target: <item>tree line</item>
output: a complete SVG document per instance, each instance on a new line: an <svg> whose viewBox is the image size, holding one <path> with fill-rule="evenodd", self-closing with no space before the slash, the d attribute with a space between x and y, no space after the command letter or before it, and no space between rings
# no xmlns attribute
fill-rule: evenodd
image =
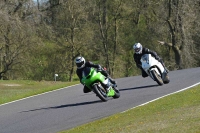
<svg viewBox="0 0 200 133"><path fill-rule="evenodd" d="M155 51L162 57L167 67L171 70L176 70L200 66L200 60L199 55L200 47L199 43L200 27L200 2L197 0L186 1L186 0L121 0L34 0L5 0L0 2L0 79L18 79L43 80L53 80L54 74L58 74L57 80L68 81L77 80L75 63L74 60L77 56L83 56L88 60L106 67L110 74L115 78L132 76L140 74L133 60L133 51L132 47L134 43L139 42L145 47Z"/></svg>

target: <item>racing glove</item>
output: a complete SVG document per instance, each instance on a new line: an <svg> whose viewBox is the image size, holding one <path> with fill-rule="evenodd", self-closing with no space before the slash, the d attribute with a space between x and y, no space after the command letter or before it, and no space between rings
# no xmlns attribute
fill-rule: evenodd
<svg viewBox="0 0 200 133"><path fill-rule="evenodd" d="M102 68L99 64L99 68L98 66L97 70L99 72L103 71L102 70Z"/></svg>

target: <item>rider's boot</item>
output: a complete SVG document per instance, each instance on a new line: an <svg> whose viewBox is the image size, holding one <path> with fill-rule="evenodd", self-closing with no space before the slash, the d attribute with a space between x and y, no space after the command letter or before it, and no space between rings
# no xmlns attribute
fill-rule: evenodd
<svg viewBox="0 0 200 133"><path fill-rule="evenodd" d="M92 90L87 87L84 85L83 91L84 93L88 93L92 91Z"/></svg>

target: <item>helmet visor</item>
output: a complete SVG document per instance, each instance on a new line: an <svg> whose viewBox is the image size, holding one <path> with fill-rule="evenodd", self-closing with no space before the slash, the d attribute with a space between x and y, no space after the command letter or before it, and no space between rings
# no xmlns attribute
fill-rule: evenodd
<svg viewBox="0 0 200 133"><path fill-rule="evenodd" d="M140 50L140 48L135 48L135 50L134 48L135 52L139 52Z"/></svg>
<svg viewBox="0 0 200 133"><path fill-rule="evenodd" d="M79 63L76 63L77 67L81 67L84 63L83 61Z"/></svg>

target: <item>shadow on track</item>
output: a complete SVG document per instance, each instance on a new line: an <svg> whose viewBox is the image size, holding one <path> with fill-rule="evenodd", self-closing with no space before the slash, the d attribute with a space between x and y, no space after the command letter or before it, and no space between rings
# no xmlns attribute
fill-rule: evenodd
<svg viewBox="0 0 200 133"><path fill-rule="evenodd" d="M95 100L97 101L84 102L80 103L68 104L57 106L52 107L48 107L44 108L36 109L25 111L20 112L20 113L27 112L36 111L41 110L52 109L56 109L70 107L79 106L91 104L100 103L103 101L99 100ZM119 89L120 91L124 91L138 89L147 88L159 86L160 85L149 85L147 86L143 86L131 88Z"/></svg>
<svg viewBox="0 0 200 133"><path fill-rule="evenodd" d="M99 103L103 101L99 100L97 101L85 102L72 104L68 104L57 106L52 107L48 107L44 108L36 109L25 111L20 112L20 113L27 112L36 111L40 110L53 109L66 108L67 107L80 106L85 105Z"/></svg>
<svg viewBox="0 0 200 133"><path fill-rule="evenodd" d="M120 89L120 91L132 90L137 89L147 88L159 86L161 85L149 85L147 86L143 86L131 88Z"/></svg>

